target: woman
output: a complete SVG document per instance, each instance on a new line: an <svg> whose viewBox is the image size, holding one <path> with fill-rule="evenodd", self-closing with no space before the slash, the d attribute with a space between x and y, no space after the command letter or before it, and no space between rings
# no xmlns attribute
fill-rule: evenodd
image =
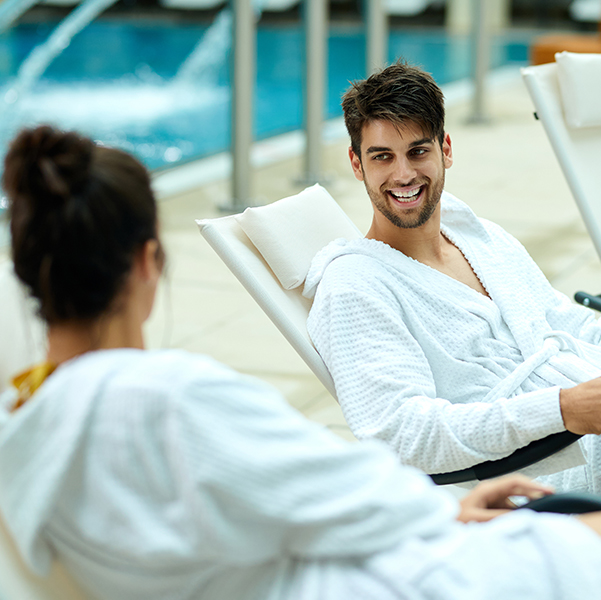
<svg viewBox="0 0 601 600"><path fill-rule="evenodd" d="M301 418L275 392L206 358L175 350L144 351L142 326L151 311L164 259L157 233L157 212L147 172L134 158L117 150L100 147L77 135L42 127L22 132L12 144L5 161L4 186L10 202L12 250L16 273L31 291L48 326L48 360L15 379L15 391L4 395L0 437L0 510L30 568L43 574L55 551L84 588L99 599L327 599L450 598L592 598L601 585L601 538L579 521L521 511L486 524L467 526L455 520L486 520L498 513L487 507L506 507L508 494L538 495L549 490L516 477L477 488L460 509L452 498L414 469L400 467L386 449L374 443L349 444ZM590 526L601 530L593 515Z"/></svg>

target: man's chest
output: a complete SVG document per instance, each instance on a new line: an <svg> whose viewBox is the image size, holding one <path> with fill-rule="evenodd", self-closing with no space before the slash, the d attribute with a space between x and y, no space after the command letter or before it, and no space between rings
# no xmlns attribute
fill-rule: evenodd
<svg viewBox="0 0 601 600"><path fill-rule="evenodd" d="M461 250L443 236L444 244L444 261L428 265L440 272L460 282L486 297L490 297L479 278L473 269L470 263L461 251Z"/></svg>

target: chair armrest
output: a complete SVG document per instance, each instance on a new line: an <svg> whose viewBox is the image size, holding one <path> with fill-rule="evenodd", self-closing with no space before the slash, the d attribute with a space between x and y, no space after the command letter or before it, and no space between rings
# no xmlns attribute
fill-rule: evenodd
<svg viewBox="0 0 601 600"><path fill-rule="evenodd" d="M532 442L526 446L520 448L510 455L501 459L481 463L467 469L446 473L430 475L435 484L440 485L454 484L477 480L483 480L502 476L527 467L548 457L562 450L578 440L581 436L567 431L563 431Z"/></svg>
<svg viewBox="0 0 601 600"><path fill-rule="evenodd" d="M592 295L585 292L580 291L575 293L574 298L576 302L585 306L596 310L601 312L601 296L597 295Z"/></svg>

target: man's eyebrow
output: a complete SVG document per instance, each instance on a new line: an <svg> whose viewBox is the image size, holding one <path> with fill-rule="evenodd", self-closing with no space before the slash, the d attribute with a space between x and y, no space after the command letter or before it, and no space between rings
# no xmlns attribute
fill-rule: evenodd
<svg viewBox="0 0 601 600"><path fill-rule="evenodd" d="M433 144L434 142L433 138L425 138L420 139L410 143L408 148L413 148L419 146L427 144ZM370 154L382 152L391 152L391 149L389 147L371 146L366 150L366 154Z"/></svg>
<svg viewBox="0 0 601 600"><path fill-rule="evenodd" d="M376 153L381 152L389 152L392 150L388 147L384 147L372 146L366 150L366 154Z"/></svg>
<svg viewBox="0 0 601 600"><path fill-rule="evenodd" d="M414 148L414 147L423 145L427 144L431 144L434 142L433 138L422 138L422 139L412 142L409 146L410 148Z"/></svg>

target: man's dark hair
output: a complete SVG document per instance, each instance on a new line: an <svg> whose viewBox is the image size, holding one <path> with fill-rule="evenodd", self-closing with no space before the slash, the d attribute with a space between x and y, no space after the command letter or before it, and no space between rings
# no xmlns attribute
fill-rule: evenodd
<svg viewBox="0 0 601 600"><path fill-rule="evenodd" d="M403 61L399 61L370 76L365 80L352 82L351 86L343 96L342 103L346 127L350 137L352 150L361 159L360 149L364 125L375 120L385 120L401 127L409 123L416 123L421 127L425 135L438 140L442 147L444 136L444 123L445 115L443 94L431 75Z"/></svg>

